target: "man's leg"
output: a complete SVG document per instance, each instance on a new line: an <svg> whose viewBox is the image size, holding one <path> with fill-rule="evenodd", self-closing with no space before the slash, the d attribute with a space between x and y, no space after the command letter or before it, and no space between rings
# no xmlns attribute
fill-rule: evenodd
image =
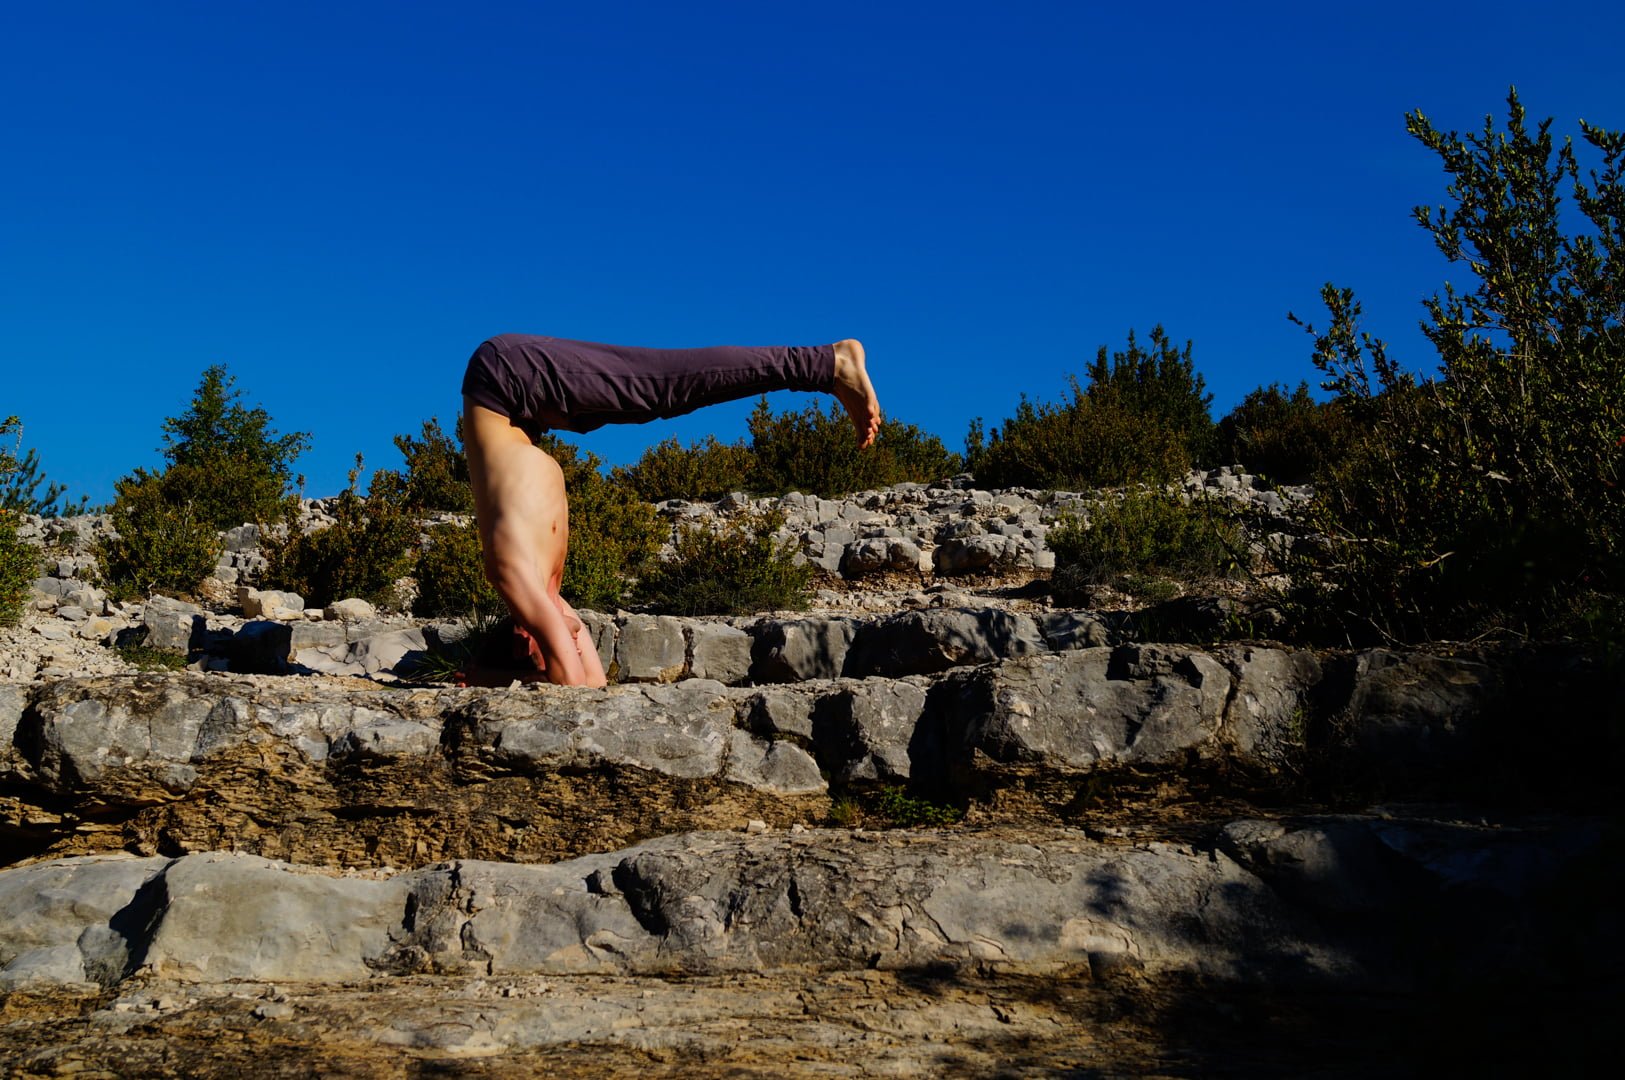
<svg viewBox="0 0 1625 1080"><path fill-rule="evenodd" d="M806 347L749 347L723 346L693 349L656 349L522 335L502 335L487 343L495 352L489 360L511 374L512 382L530 397L522 404L538 426L582 433L610 423L637 423L680 415L709 405L783 389L833 393L852 416L860 445L867 445L878 431L880 411L860 342L849 339L833 345Z"/></svg>

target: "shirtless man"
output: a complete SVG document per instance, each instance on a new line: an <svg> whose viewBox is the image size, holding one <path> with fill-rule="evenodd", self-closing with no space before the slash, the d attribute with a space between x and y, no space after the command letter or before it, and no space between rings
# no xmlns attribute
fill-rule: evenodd
<svg viewBox="0 0 1625 1080"><path fill-rule="evenodd" d="M562 471L557 462L533 443L537 434L552 428L584 433L607 423L635 423L685 413L705 405L782 389L831 392L851 415L860 448L872 444L882 419L860 342L848 338L832 346L663 350L632 348L525 335L503 335L483 343L471 359L463 384L465 415L464 436L487 577L506 602L527 642L532 662L554 684L600 687L607 682L598 653L579 617L559 593L568 542L568 509Z"/></svg>

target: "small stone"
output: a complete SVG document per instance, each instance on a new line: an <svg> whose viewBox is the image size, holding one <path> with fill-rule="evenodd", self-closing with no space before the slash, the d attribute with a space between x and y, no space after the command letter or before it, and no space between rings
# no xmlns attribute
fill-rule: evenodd
<svg viewBox="0 0 1625 1080"><path fill-rule="evenodd" d="M747 822L745 831L749 834L762 834L768 832L770 828L765 821L758 819L752 819Z"/></svg>
<svg viewBox="0 0 1625 1080"><path fill-rule="evenodd" d="M256 1018L270 1020L284 1019L292 1015L295 1011L294 1007L286 1002L273 999L272 1001L265 1002L255 1007L253 1014Z"/></svg>

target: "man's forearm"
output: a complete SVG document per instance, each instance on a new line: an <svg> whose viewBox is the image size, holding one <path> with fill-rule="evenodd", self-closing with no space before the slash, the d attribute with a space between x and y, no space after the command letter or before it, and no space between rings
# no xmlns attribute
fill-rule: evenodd
<svg viewBox="0 0 1625 1080"><path fill-rule="evenodd" d="M542 652L548 681L561 685L584 685L587 681L585 669L575 646L574 637L558 604L531 574L497 574L493 583L508 605L516 621L526 629Z"/></svg>

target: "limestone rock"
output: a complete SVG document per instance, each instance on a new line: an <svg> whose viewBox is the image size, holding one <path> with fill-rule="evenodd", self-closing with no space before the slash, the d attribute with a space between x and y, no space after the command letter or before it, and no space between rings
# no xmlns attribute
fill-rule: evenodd
<svg viewBox="0 0 1625 1080"><path fill-rule="evenodd" d="M951 667L1033 655L1048 651L1036 624L1028 616L985 607L972 609L937 609L910 612L862 626L856 634L844 666L846 674L858 677L879 674L895 677L944 671Z"/></svg>
<svg viewBox="0 0 1625 1080"><path fill-rule="evenodd" d="M619 666L619 680L625 682L675 682L685 672L687 648L681 620L667 616L631 615L627 617L621 627L616 647L616 661Z"/></svg>
<svg viewBox="0 0 1625 1080"><path fill-rule="evenodd" d="M808 618L794 620L762 619L751 625L753 648L752 678L760 682L790 682L838 677L843 671L847 654L856 632L856 626L851 620L838 618Z"/></svg>

